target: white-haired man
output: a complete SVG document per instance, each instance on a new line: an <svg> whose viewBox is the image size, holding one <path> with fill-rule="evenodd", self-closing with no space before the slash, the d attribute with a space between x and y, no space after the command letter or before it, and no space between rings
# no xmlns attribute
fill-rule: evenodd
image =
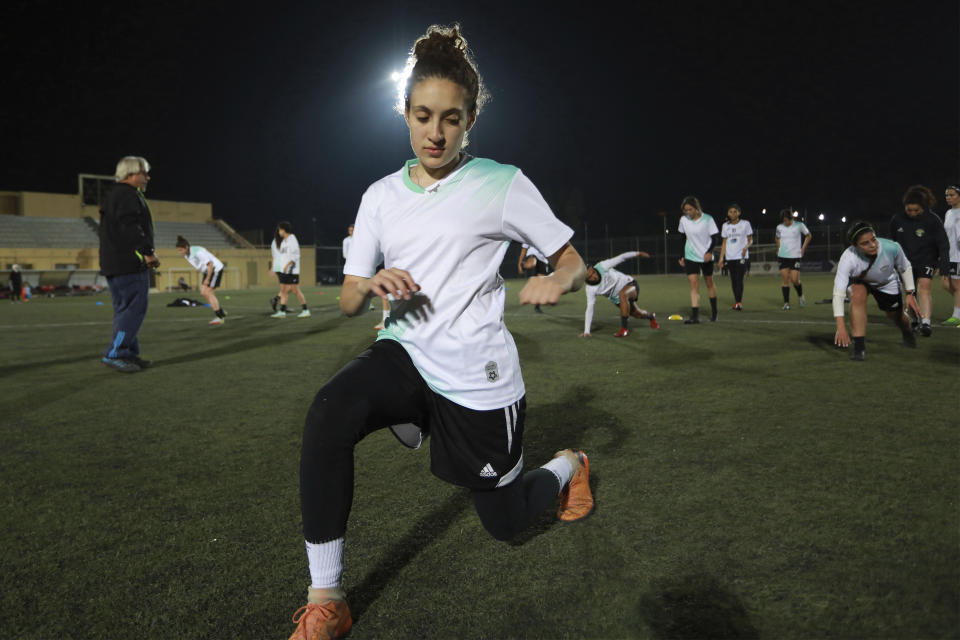
<svg viewBox="0 0 960 640"><path fill-rule="evenodd" d="M116 185L111 189L101 210L100 231L100 272L106 277L111 294L114 312L113 337L102 358L103 364L123 373L133 373L149 366L151 362L141 359L137 334L147 312L149 285L149 269L160 265L154 253L154 234L151 214L143 194L150 179L150 165L144 157L126 156L118 162L115 173Z"/></svg>

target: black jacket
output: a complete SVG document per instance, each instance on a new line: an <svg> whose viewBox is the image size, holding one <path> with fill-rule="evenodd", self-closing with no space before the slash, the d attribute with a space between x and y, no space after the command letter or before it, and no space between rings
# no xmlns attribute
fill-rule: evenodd
<svg viewBox="0 0 960 640"><path fill-rule="evenodd" d="M104 206L101 210L100 229L100 267L102 275L109 276L135 273L146 269L144 257L154 254L154 238L152 218L145 200L135 187L124 183L117 183L107 195Z"/></svg>
<svg viewBox="0 0 960 640"><path fill-rule="evenodd" d="M893 216L890 223L890 237L901 245L908 259L913 263L938 267L942 276L949 273L949 245L942 221L935 213L926 210L914 219L902 212ZM915 277L922 274L914 273Z"/></svg>

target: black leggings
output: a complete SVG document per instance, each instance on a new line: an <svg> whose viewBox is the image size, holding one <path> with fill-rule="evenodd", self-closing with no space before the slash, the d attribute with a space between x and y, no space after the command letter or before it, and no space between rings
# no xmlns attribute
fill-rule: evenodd
<svg viewBox="0 0 960 640"><path fill-rule="evenodd" d="M731 284L735 301L738 303L742 302L744 282L744 278L746 271L746 265L738 261L728 261L725 265L728 269L730 274Z"/></svg>
<svg viewBox="0 0 960 640"><path fill-rule="evenodd" d="M345 366L317 393L306 417L300 464L300 491L304 537L310 543L320 543L343 537L352 504L354 473L354 447L367 435L377 430L397 424L412 423L425 427L442 428L442 425L430 425L432 392L417 371L403 348L395 341L385 340L377 343ZM556 476L548 470L536 469L523 475L504 487L471 491L476 510L486 530L499 540L507 540L531 524L556 498L560 489Z"/></svg>

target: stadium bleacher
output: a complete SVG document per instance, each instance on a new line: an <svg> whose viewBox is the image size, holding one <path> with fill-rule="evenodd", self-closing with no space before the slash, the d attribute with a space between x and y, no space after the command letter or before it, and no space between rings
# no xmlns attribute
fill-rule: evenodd
<svg viewBox="0 0 960 640"><path fill-rule="evenodd" d="M99 248L99 243L96 221L92 218L55 218L8 215L0 215L0 246L22 248ZM155 221L155 247L174 247L178 234L186 237L191 244L211 248L236 248L240 246L218 227L212 223L196 222Z"/></svg>
<svg viewBox="0 0 960 640"><path fill-rule="evenodd" d="M209 249L222 248L242 248L218 227L211 223L160 221L154 221L155 247L175 247L177 235L182 235L189 241L191 245L202 246Z"/></svg>
<svg viewBox="0 0 960 640"><path fill-rule="evenodd" d="M99 241L95 225L92 225L89 218L59 218L31 217L11 215L0 215L0 246L23 248L99 248Z"/></svg>

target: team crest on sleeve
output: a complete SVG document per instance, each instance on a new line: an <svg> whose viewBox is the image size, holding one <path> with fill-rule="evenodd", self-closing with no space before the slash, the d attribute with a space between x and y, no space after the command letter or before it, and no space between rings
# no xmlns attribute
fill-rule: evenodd
<svg viewBox="0 0 960 640"><path fill-rule="evenodd" d="M492 383L497 381L499 378L499 374L497 362L491 361L485 365L485 370L488 381Z"/></svg>

